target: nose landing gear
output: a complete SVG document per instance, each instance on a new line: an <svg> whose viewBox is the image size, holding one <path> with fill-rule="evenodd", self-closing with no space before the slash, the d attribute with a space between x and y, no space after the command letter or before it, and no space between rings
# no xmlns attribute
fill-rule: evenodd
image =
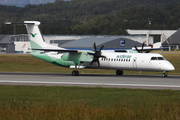
<svg viewBox="0 0 180 120"><path fill-rule="evenodd" d="M168 75L166 71L162 74L163 77L167 77Z"/></svg>

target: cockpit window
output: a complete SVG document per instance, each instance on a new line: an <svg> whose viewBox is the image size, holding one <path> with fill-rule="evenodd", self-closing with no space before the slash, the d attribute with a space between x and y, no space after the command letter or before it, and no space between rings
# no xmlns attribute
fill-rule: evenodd
<svg viewBox="0 0 180 120"><path fill-rule="evenodd" d="M151 60L166 60L162 57L152 57Z"/></svg>
<svg viewBox="0 0 180 120"><path fill-rule="evenodd" d="M164 60L164 58L162 57L158 57L158 60Z"/></svg>
<svg viewBox="0 0 180 120"><path fill-rule="evenodd" d="M157 57L152 57L151 60L157 60Z"/></svg>

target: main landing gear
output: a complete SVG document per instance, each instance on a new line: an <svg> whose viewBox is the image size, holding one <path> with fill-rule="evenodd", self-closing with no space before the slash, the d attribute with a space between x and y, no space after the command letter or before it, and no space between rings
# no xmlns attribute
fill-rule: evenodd
<svg viewBox="0 0 180 120"><path fill-rule="evenodd" d="M79 71L78 70L74 70L73 72L72 70L72 76L79 76Z"/></svg>
<svg viewBox="0 0 180 120"><path fill-rule="evenodd" d="M123 75L123 71L121 70L117 70L116 73L116 75Z"/></svg>
<svg viewBox="0 0 180 120"><path fill-rule="evenodd" d="M72 71L72 76L79 76L79 72L77 66L77 64L75 64L75 70Z"/></svg>

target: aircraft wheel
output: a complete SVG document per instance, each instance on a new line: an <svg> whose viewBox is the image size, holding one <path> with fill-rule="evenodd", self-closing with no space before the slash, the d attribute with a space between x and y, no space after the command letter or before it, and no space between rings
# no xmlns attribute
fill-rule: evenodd
<svg viewBox="0 0 180 120"><path fill-rule="evenodd" d="M162 75L163 77L167 77L169 75L167 73L163 73Z"/></svg>
<svg viewBox="0 0 180 120"><path fill-rule="evenodd" d="M79 76L79 71L76 71L76 76Z"/></svg>
<svg viewBox="0 0 180 120"><path fill-rule="evenodd" d="M123 75L123 71L121 70L117 70L116 73L116 75Z"/></svg>
<svg viewBox="0 0 180 120"><path fill-rule="evenodd" d="M79 71L74 70L73 72L72 70L72 76L79 76Z"/></svg>

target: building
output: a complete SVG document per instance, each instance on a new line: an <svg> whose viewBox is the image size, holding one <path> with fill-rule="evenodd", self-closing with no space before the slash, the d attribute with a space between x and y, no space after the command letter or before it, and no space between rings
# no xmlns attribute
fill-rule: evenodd
<svg viewBox="0 0 180 120"><path fill-rule="evenodd" d="M165 40L162 44L163 47L167 47L176 48L174 49L179 50L180 44L180 27L178 30Z"/></svg>
<svg viewBox="0 0 180 120"><path fill-rule="evenodd" d="M9 36L4 35L0 35L0 53L14 53L15 51L15 47L14 43L9 40Z"/></svg>
<svg viewBox="0 0 180 120"><path fill-rule="evenodd" d="M175 47L178 51L180 44L180 28L177 30L131 30L129 29L127 30L128 34L133 35L144 35L146 36L148 41L147 42L146 44L149 44L149 36L152 35L158 35L162 36L160 38L160 42L154 44L154 47L169 47L169 52L171 49L171 48Z"/></svg>
<svg viewBox="0 0 180 120"><path fill-rule="evenodd" d="M44 40L45 38L46 43L61 47L66 48L72 48L89 49L93 49L93 45L95 41L96 44L98 49L99 48L104 44L105 45L104 49L130 49L136 45L137 47L141 47L143 42L146 41L146 37L144 36L127 36L113 35L101 36L103 35L98 36L90 35L91 36L77 35L65 35L67 36L61 35L44 35ZM4 47L2 47L2 50L7 53L8 51L9 53L9 48L14 49L10 52L21 53L27 53L31 52L31 48L29 40L27 34L21 34L17 35L9 35L3 36L0 42L3 42ZM149 43L153 45L154 41L153 37L149 37ZM12 47L14 44L14 48ZM9 47L6 46L8 45Z"/></svg>
<svg viewBox="0 0 180 120"><path fill-rule="evenodd" d="M146 37L144 36L128 36L112 35L108 35L104 36L100 35L101 36L97 36L91 35L93 36L44 36L45 39L47 43L53 44L53 45L65 48L78 48L89 49L93 49L93 47L94 41L99 49L103 44L105 45L104 49L130 49L136 45L137 46L141 47L143 42L146 41ZM152 37L150 37L149 40L152 45L154 42L154 38Z"/></svg>

